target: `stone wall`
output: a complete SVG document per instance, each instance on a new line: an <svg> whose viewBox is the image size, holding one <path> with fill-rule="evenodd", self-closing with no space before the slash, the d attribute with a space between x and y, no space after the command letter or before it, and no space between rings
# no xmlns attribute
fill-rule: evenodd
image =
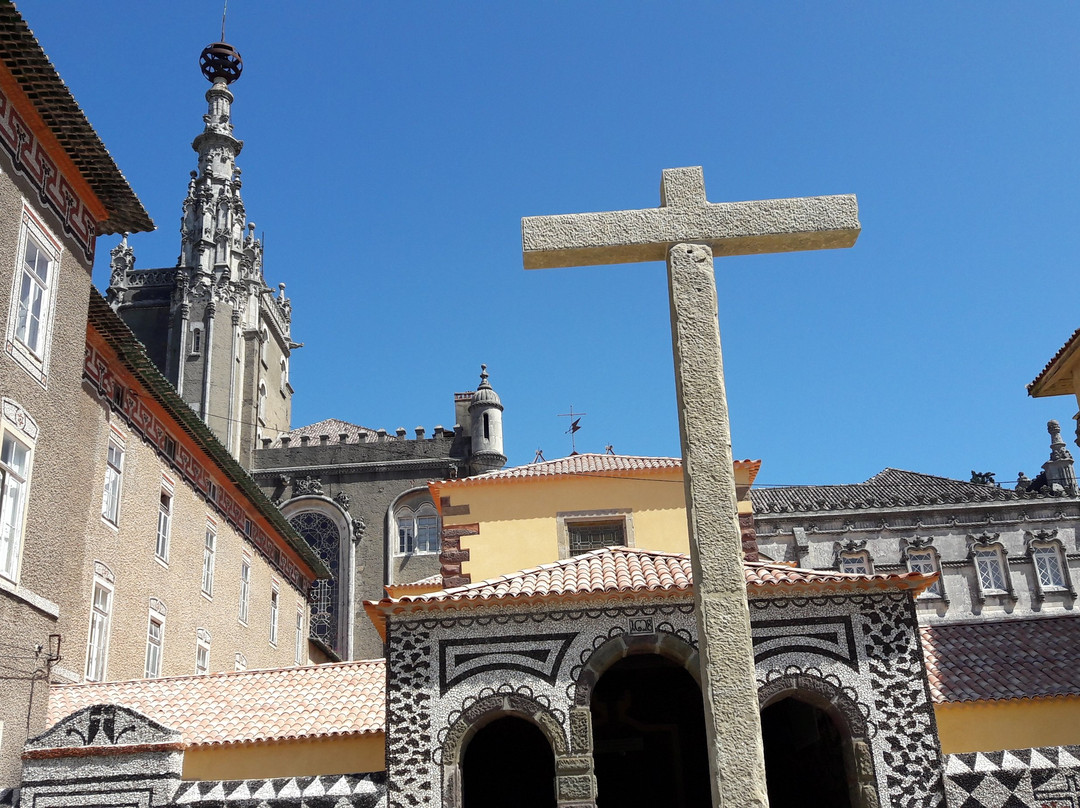
<svg viewBox="0 0 1080 808"><path fill-rule="evenodd" d="M387 756L391 807L430 808L460 805L460 756L472 731L495 713L523 714L541 727L555 751L559 803L577 806L594 805L590 700L593 685L611 664L630 653L660 653L697 673L696 625L690 600L641 600L554 609L499 607L389 618L388 636ZM793 690L832 709L848 728L858 805L944 806L944 795L934 719L909 595L897 594L839 598L751 600L751 613L759 692L763 705Z"/></svg>
<svg viewBox="0 0 1080 808"><path fill-rule="evenodd" d="M83 246L65 234L63 225L30 182L13 169L7 150L0 149L0 315L5 336L13 331L11 307L21 256L19 250L24 201L60 248L60 258L52 288L51 335L46 376L34 375L14 360L7 342L0 354L0 392L5 400L4 429L12 429L33 447L27 505L21 544L21 562L13 581L0 576L0 644L5 658L4 678L0 680L0 787L17 781L28 718L33 732L43 725L47 686L43 680L33 681L35 674L44 679L51 642L49 636L58 632L59 603L68 603L76 595L83 558L80 530L89 505L88 492L81 483L89 464L89 451L82 441L82 427L72 409L80 395L91 268Z"/></svg>

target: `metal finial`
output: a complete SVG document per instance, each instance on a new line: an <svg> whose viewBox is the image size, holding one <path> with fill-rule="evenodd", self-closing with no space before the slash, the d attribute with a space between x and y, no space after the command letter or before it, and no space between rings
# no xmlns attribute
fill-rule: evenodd
<svg viewBox="0 0 1080 808"><path fill-rule="evenodd" d="M220 41L224 42L226 37L225 36L226 24L227 6L228 0L224 0L222 20L221 35Z"/></svg>
<svg viewBox="0 0 1080 808"><path fill-rule="evenodd" d="M213 83L220 79L227 85L235 81L240 77L243 67L242 59L238 51L231 45L223 41L209 44L202 52L200 56L200 68L207 80Z"/></svg>

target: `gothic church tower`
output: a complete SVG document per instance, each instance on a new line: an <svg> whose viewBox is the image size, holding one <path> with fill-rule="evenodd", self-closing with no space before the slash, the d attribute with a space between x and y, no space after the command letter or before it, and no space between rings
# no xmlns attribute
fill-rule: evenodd
<svg viewBox="0 0 1080 808"><path fill-rule="evenodd" d="M263 246L255 234L255 224L247 221L236 160L244 144L233 135L230 85L240 76L243 61L233 47L221 41L205 48L200 59L202 72L210 83L203 131L191 143L198 156L198 170L192 172L181 216L181 253L175 268L135 269L134 252L125 239L111 252L111 278L106 298L146 347L151 358L244 467L251 468L253 451L265 437L271 439L290 429L292 389L287 378L291 350L298 347L290 337L291 306L281 283L275 295L263 277Z"/></svg>

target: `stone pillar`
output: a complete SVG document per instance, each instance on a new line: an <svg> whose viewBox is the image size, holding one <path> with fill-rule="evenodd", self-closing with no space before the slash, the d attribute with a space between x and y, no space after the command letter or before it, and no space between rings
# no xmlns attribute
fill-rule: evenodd
<svg viewBox="0 0 1080 808"><path fill-rule="evenodd" d="M692 561L703 696L709 740L714 808L740 806L762 808L768 805L752 642L743 562L728 414L724 382L712 250L705 244L677 243L668 250L668 274L677 399L693 405L679 407L688 525Z"/></svg>

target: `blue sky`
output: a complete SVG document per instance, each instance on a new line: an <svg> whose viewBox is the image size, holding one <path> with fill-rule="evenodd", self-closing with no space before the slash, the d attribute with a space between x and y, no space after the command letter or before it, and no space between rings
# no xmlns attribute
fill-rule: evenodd
<svg viewBox="0 0 1080 808"><path fill-rule="evenodd" d="M453 425L452 392L474 388L482 361L505 404L506 450L513 464L568 454L567 408L585 412L577 449L651 455L679 454L665 279L662 263L524 272L520 254L521 216L656 206L662 168L702 164L711 202L853 192L858 195L863 233L852 250L720 259L717 277L735 455L763 459L760 483L856 482L888 465L967 479L972 468L1011 482L1021 469L1033 477L1048 456L1047 418L1058 418L1071 442L1075 400L1029 398L1024 388L1074 329L1078 242L1078 108L1080 5L1061 2L835 3L676 2L372 2L231 0L227 36L245 58L245 74L233 87L247 211L266 239L266 280L287 282L294 312L294 426L334 416L375 428ZM19 6L160 228L133 238L138 267L172 266L179 251L178 219L208 86L196 68L199 51L220 33L220 1L23 0ZM101 240L95 282L104 287L112 238Z"/></svg>

